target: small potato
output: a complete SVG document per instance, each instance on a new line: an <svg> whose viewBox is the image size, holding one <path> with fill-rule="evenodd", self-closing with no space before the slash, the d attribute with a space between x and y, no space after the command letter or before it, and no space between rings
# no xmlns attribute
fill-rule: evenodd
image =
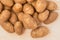
<svg viewBox="0 0 60 40"><path fill-rule="evenodd" d="M19 21L23 21L23 17L24 13L23 12L19 12L21 13L18 13L18 17Z"/></svg>
<svg viewBox="0 0 60 40"><path fill-rule="evenodd" d="M37 24L37 22L33 19L35 18L33 18L29 15L28 14L24 14L23 17L23 21L22 21L25 26L23 27L30 29L34 29L38 27Z"/></svg>
<svg viewBox="0 0 60 40"><path fill-rule="evenodd" d="M15 3L19 3L24 4L26 3L26 0L14 0Z"/></svg>
<svg viewBox="0 0 60 40"><path fill-rule="evenodd" d="M11 12L7 10L3 10L1 13L0 19L0 23L7 21L9 18L11 13L9 13Z"/></svg>
<svg viewBox="0 0 60 40"><path fill-rule="evenodd" d="M4 22L2 25L3 29L10 33L13 33L14 32L14 28L12 24L9 22Z"/></svg>
<svg viewBox="0 0 60 40"><path fill-rule="evenodd" d="M37 12L42 12L46 9L47 5L47 4L46 0L37 0L36 3L36 7L35 8Z"/></svg>
<svg viewBox="0 0 60 40"><path fill-rule="evenodd" d="M33 7L29 4L25 4L23 8L23 10L25 14L30 14L31 16L34 12L34 11Z"/></svg>
<svg viewBox="0 0 60 40"><path fill-rule="evenodd" d="M42 22L46 20L47 19L49 15L49 11L47 10L43 11L45 12L39 14L38 17L38 19Z"/></svg>
<svg viewBox="0 0 60 40"><path fill-rule="evenodd" d="M22 11L22 5L23 4L17 3L13 6L12 10L16 13L18 13L18 12Z"/></svg>
<svg viewBox="0 0 60 40"><path fill-rule="evenodd" d="M12 14L9 20L12 24L15 24L17 22L17 18L16 13L15 15L12 11Z"/></svg>
<svg viewBox="0 0 60 40"><path fill-rule="evenodd" d="M36 0L27 0L28 3L31 3Z"/></svg>
<svg viewBox="0 0 60 40"><path fill-rule="evenodd" d="M11 7L5 6L4 5L4 9L9 10L11 10Z"/></svg>
<svg viewBox="0 0 60 40"><path fill-rule="evenodd" d="M33 16L33 17L36 21L38 24L39 26L40 24L40 22L38 18L38 13L36 11Z"/></svg>
<svg viewBox="0 0 60 40"><path fill-rule="evenodd" d="M0 13L2 11L3 7L3 6L0 2Z"/></svg>
<svg viewBox="0 0 60 40"><path fill-rule="evenodd" d="M57 6L55 2L49 1L48 0L48 5L47 9L50 10L56 10L57 8Z"/></svg>
<svg viewBox="0 0 60 40"><path fill-rule="evenodd" d="M49 24L56 20L58 16L58 13L56 12L51 12L47 20L44 21L45 24Z"/></svg>
<svg viewBox="0 0 60 40"><path fill-rule="evenodd" d="M13 0L0 0L2 4L3 3L6 7L7 6L11 7L13 4Z"/></svg>
<svg viewBox="0 0 60 40"><path fill-rule="evenodd" d="M32 30L31 35L33 38L37 38L46 36L49 32L49 29L43 26L41 26L36 29Z"/></svg>
<svg viewBox="0 0 60 40"><path fill-rule="evenodd" d="M14 27L16 34L21 35L23 31L23 27L21 22L19 21L17 21L14 25Z"/></svg>

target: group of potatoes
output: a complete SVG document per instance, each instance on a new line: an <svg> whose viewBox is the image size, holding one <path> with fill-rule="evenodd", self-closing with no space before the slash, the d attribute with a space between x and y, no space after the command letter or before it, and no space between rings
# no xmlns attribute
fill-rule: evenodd
<svg viewBox="0 0 60 40"><path fill-rule="evenodd" d="M58 13L53 11L57 9L57 6L55 2L44 0L0 0L0 24L4 30L5 30L10 33L14 33L14 32L19 35L23 34L26 28L27 29L32 29L31 34L31 35L33 38L37 38L46 36L49 32L49 29L47 27L43 26L43 22L45 24L49 24L56 20L57 16L58 18Z"/></svg>

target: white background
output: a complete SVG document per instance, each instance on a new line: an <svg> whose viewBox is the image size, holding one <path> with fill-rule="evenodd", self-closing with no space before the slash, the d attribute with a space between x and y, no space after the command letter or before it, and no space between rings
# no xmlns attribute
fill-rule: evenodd
<svg viewBox="0 0 60 40"><path fill-rule="evenodd" d="M0 40L60 40L60 0L51 0L54 1L57 3L58 7L59 8L55 11L57 11L59 15L56 21L48 25L45 25L49 28L50 32L47 36L46 36L42 38L35 38L33 39L30 34L31 30L29 30L27 29L23 35L18 35L14 33L10 33L6 32L0 25Z"/></svg>

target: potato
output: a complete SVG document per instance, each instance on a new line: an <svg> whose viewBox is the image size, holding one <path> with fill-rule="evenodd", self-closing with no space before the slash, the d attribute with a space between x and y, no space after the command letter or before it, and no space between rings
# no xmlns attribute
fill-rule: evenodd
<svg viewBox="0 0 60 40"><path fill-rule="evenodd" d="M10 11L6 10L3 10L1 13L0 19L0 23L4 22L8 20L11 14Z"/></svg>
<svg viewBox="0 0 60 40"><path fill-rule="evenodd" d="M31 3L34 8L36 7L36 1L35 1Z"/></svg>
<svg viewBox="0 0 60 40"><path fill-rule="evenodd" d="M12 10L16 13L18 13L18 12L22 11L22 5L23 4L17 3L13 6Z"/></svg>
<svg viewBox="0 0 60 40"><path fill-rule="evenodd" d="M18 13L18 17L19 21L23 21L23 17L24 13L23 12L19 12L21 13Z"/></svg>
<svg viewBox="0 0 60 40"><path fill-rule="evenodd" d="M36 0L27 0L28 3L31 3Z"/></svg>
<svg viewBox="0 0 60 40"><path fill-rule="evenodd" d="M3 29L10 33L13 33L14 32L14 28L12 24L9 22L4 22L2 25Z"/></svg>
<svg viewBox="0 0 60 40"><path fill-rule="evenodd" d="M26 3L26 0L14 0L15 3L19 3L24 4Z"/></svg>
<svg viewBox="0 0 60 40"><path fill-rule="evenodd" d="M13 4L13 0L0 0L2 4L3 3L6 7L7 6L11 7Z"/></svg>
<svg viewBox="0 0 60 40"><path fill-rule="evenodd" d="M21 22L19 21L17 21L14 25L14 27L16 34L21 35L23 31L23 27Z"/></svg>
<svg viewBox="0 0 60 40"><path fill-rule="evenodd" d="M38 18L38 13L36 11L33 16L33 17L36 21L39 26L40 24L40 22Z"/></svg>
<svg viewBox="0 0 60 40"><path fill-rule="evenodd" d="M41 13L38 15L38 19L42 22L46 20L47 19L49 15L49 11L47 10L45 10L45 11Z"/></svg>
<svg viewBox="0 0 60 40"><path fill-rule="evenodd" d="M31 16L34 12L34 11L33 7L29 4L28 3L23 6L23 10L25 14L30 14Z"/></svg>
<svg viewBox="0 0 60 40"><path fill-rule="evenodd" d="M11 7L5 6L4 5L4 9L7 10L11 10Z"/></svg>
<svg viewBox="0 0 60 40"><path fill-rule="evenodd" d="M50 10L56 10L57 8L57 6L55 2L49 1L48 0L48 5L47 9Z"/></svg>
<svg viewBox="0 0 60 40"><path fill-rule="evenodd" d="M42 12L46 9L47 5L47 4L46 0L37 0L36 3L36 7L35 8L37 12Z"/></svg>
<svg viewBox="0 0 60 40"><path fill-rule="evenodd" d="M16 14L12 12L12 14L9 20L12 24L15 24L17 22L17 18Z"/></svg>
<svg viewBox="0 0 60 40"><path fill-rule="evenodd" d="M32 30L31 35L33 38L37 38L46 36L49 32L49 29L48 28L44 26L41 26L36 29Z"/></svg>
<svg viewBox="0 0 60 40"><path fill-rule="evenodd" d="M3 6L0 2L0 13L2 11L3 7Z"/></svg>
<svg viewBox="0 0 60 40"><path fill-rule="evenodd" d="M33 19L35 18L33 18L29 15L28 14L24 14L23 17L23 21L22 21L25 26L23 27L30 29L34 29L38 27L37 24L37 22Z"/></svg>
<svg viewBox="0 0 60 40"><path fill-rule="evenodd" d="M46 24L49 24L56 20L58 16L58 13L56 12L51 12L47 20L43 22Z"/></svg>

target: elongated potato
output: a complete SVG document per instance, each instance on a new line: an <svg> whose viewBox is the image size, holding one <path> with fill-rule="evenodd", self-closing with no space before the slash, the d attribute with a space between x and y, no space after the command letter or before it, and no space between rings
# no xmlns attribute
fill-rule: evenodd
<svg viewBox="0 0 60 40"><path fill-rule="evenodd" d="M48 4L47 9L50 10L56 10L57 8L57 6L55 2L49 1L48 0Z"/></svg>
<svg viewBox="0 0 60 40"><path fill-rule="evenodd" d="M13 4L13 0L0 0L2 4L3 3L6 7L7 6L11 7Z"/></svg>
<svg viewBox="0 0 60 40"><path fill-rule="evenodd" d="M49 11L47 10L43 11L45 12L39 14L38 17L41 22L45 21L47 19L49 15Z"/></svg>
<svg viewBox="0 0 60 40"><path fill-rule="evenodd" d="M32 30L31 35L33 38L37 38L46 36L49 32L49 29L48 28L44 26L41 26L36 29Z"/></svg>
<svg viewBox="0 0 60 40"><path fill-rule="evenodd" d="M12 10L16 13L18 13L18 12L22 11L22 5L23 4L17 3L13 6Z"/></svg>
<svg viewBox="0 0 60 40"><path fill-rule="evenodd" d="M36 7L35 7L37 12L42 12L46 9L47 5L47 4L46 0L37 0L36 3Z"/></svg>
<svg viewBox="0 0 60 40"><path fill-rule="evenodd" d="M9 22L4 22L2 25L3 29L10 33L13 33L14 32L14 28L12 24Z"/></svg>
<svg viewBox="0 0 60 40"><path fill-rule="evenodd" d="M23 27L30 29L34 29L38 27L37 24L37 22L33 19L35 18L33 18L29 15L28 14L24 14L23 17L23 22L22 20L23 24L27 25Z"/></svg>
<svg viewBox="0 0 60 40"><path fill-rule="evenodd" d="M57 16L58 18L58 13L56 12L51 12L47 20L43 22L46 24L49 24L56 20Z"/></svg>
<svg viewBox="0 0 60 40"><path fill-rule="evenodd" d="M7 21L9 18L11 13L9 13L11 12L7 10L3 10L0 17L0 23Z"/></svg>
<svg viewBox="0 0 60 40"><path fill-rule="evenodd" d="M16 13L15 15L12 11L12 14L9 20L12 24L15 24L17 22L17 18Z"/></svg>
<svg viewBox="0 0 60 40"><path fill-rule="evenodd" d="M34 11L33 7L29 4L25 4L23 8L23 10L25 14L30 14L31 16L34 12Z"/></svg>
<svg viewBox="0 0 60 40"><path fill-rule="evenodd" d="M21 35L23 31L23 27L21 22L19 21L17 21L14 25L14 27L16 34Z"/></svg>
<svg viewBox="0 0 60 40"><path fill-rule="evenodd" d="M26 0L14 0L15 3L19 3L24 4L26 3Z"/></svg>
<svg viewBox="0 0 60 40"><path fill-rule="evenodd" d="M3 6L0 2L0 13L2 11L3 7Z"/></svg>

